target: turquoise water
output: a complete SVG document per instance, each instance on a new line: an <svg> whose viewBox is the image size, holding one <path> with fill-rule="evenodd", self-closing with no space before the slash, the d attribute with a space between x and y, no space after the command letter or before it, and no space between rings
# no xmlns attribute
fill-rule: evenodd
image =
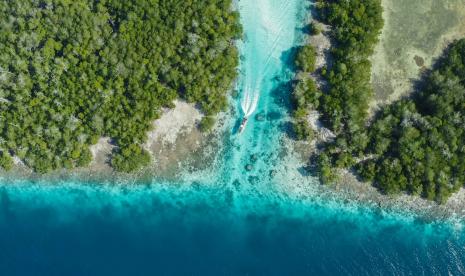
<svg viewBox="0 0 465 276"><path fill-rule="evenodd" d="M232 122L229 128L233 130L225 149L226 153L225 157L221 163L222 167L219 179L227 184L234 182L246 185L269 185L272 180L273 171L279 163L279 155L281 148L280 140L286 127L287 111L286 99L290 92L282 88L292 75L288 62L291 49L299 40L300 29L305 15L307 15L305 1L299 0L282 1L270 0L261 0L257 1L239 1L238 8L241 14L241 19L245 34L244 39L238 46L241 52L240 77L237 87L243 97L236 103L236 116L232 118ZM246 128L243 133L239 134L235 131L244 113L241 106L247 93L258 99L257 107L251 115ZM248 164L254 166L248 173L245 168ZM261 120L256 119L261 116Z"/></svg>
<svg viewBox="0 0 465 276"><path fill-rule="evenodd" d="M298 173L299 163L290 156L285 143L285 131L288 127L288 89L285 82L293 75L288 61L294 46L301 42L301 30L309 0L240 0L238 5L246 37L239 45L241 54L240 77L237 87L243 97L232 101L233 114L224 125L227 132L215 163L208 171L183 173L177 182L154 181L138 185L125 182L86 183L71 179L52 182L3 179L0 186L0 270L3 275L274 275L358 275L362 274L457 275L465 273L465 237L461 222L427 222L405 213L395 213L319 195L315 189L315 180ZM235 132L243 116L241 104L247 89L258 96L258 103L244 132L240 135Z"/></svg>

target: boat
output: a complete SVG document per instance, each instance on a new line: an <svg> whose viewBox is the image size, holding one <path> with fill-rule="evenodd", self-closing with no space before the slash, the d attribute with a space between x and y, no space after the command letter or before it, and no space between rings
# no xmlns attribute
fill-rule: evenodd
<svg viewBox="0 0 465 276"><path fill-rule="evenodd" d="M246 117L244 117L239 128L239 134L243 132L245 128L248 121L248 118Z"/></svg>

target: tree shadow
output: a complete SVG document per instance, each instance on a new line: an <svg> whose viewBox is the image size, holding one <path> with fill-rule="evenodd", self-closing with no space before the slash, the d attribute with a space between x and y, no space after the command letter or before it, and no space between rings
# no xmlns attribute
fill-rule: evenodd
<svg viewBox="0 0 465 276"><path fill-rule="evenodd" d="M283 52L280 57L281 62L285 65L284 69L286 70L286 69L294 73L297 71L295 66L294 61L298 52L302 46L294 46L289 49Z"/></svg>

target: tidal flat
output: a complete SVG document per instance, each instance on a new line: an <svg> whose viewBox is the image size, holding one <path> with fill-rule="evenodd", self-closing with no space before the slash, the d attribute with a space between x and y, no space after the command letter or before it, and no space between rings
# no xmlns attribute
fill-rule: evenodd
<svg viewBox="0 0 465 276"><path fill-rule="evenodd" d="M372 75L372 81L375 92L375 100L372 104L372 108L394 101L412 92L414 84L419 78L422 72L430 68L448 45L454 40L465 36L465 0L424 0L420 1L414 0L382 0L383 12L385 23L379 42L372 57L373 68Z"/></svg>

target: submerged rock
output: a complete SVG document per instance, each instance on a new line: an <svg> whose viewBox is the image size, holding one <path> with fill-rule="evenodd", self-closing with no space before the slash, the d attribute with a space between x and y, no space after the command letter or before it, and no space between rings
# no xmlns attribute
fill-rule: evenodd
<svg viewBox="0 0 465 276"><path fill-rule="evenodd" d="M237 179L236 178L233 182L233 186L237 189L239 189L241 184L240 185L240 181Z"/></svg>
<svg viewBox="0 0 465 276"><path fill-rule="evenodd" d="M251 164L247 164L249 165L246 165L245 169L248 171L250 171L254 168L253 167Z"/></svg>
<svg viewBox="0 0 465 276"><path fill-rule="evenodd" d="M258 160L258 155L256 154L252 154L250 158L251 161L254 162Z"/></svg>
<svg viewBox="0 0 465 276"><path fill-rule="evenodd" d="M256 120L259 121L265 121L265 119L266 119L264 114L261 113L256 115Z"/></svg>
<svg viewBox="0 0 465 276"><path fill-rule="evenodd" d="M270 170L269 175L271 177L275 177L276 173L277 173L276 170Z"/></svg>

